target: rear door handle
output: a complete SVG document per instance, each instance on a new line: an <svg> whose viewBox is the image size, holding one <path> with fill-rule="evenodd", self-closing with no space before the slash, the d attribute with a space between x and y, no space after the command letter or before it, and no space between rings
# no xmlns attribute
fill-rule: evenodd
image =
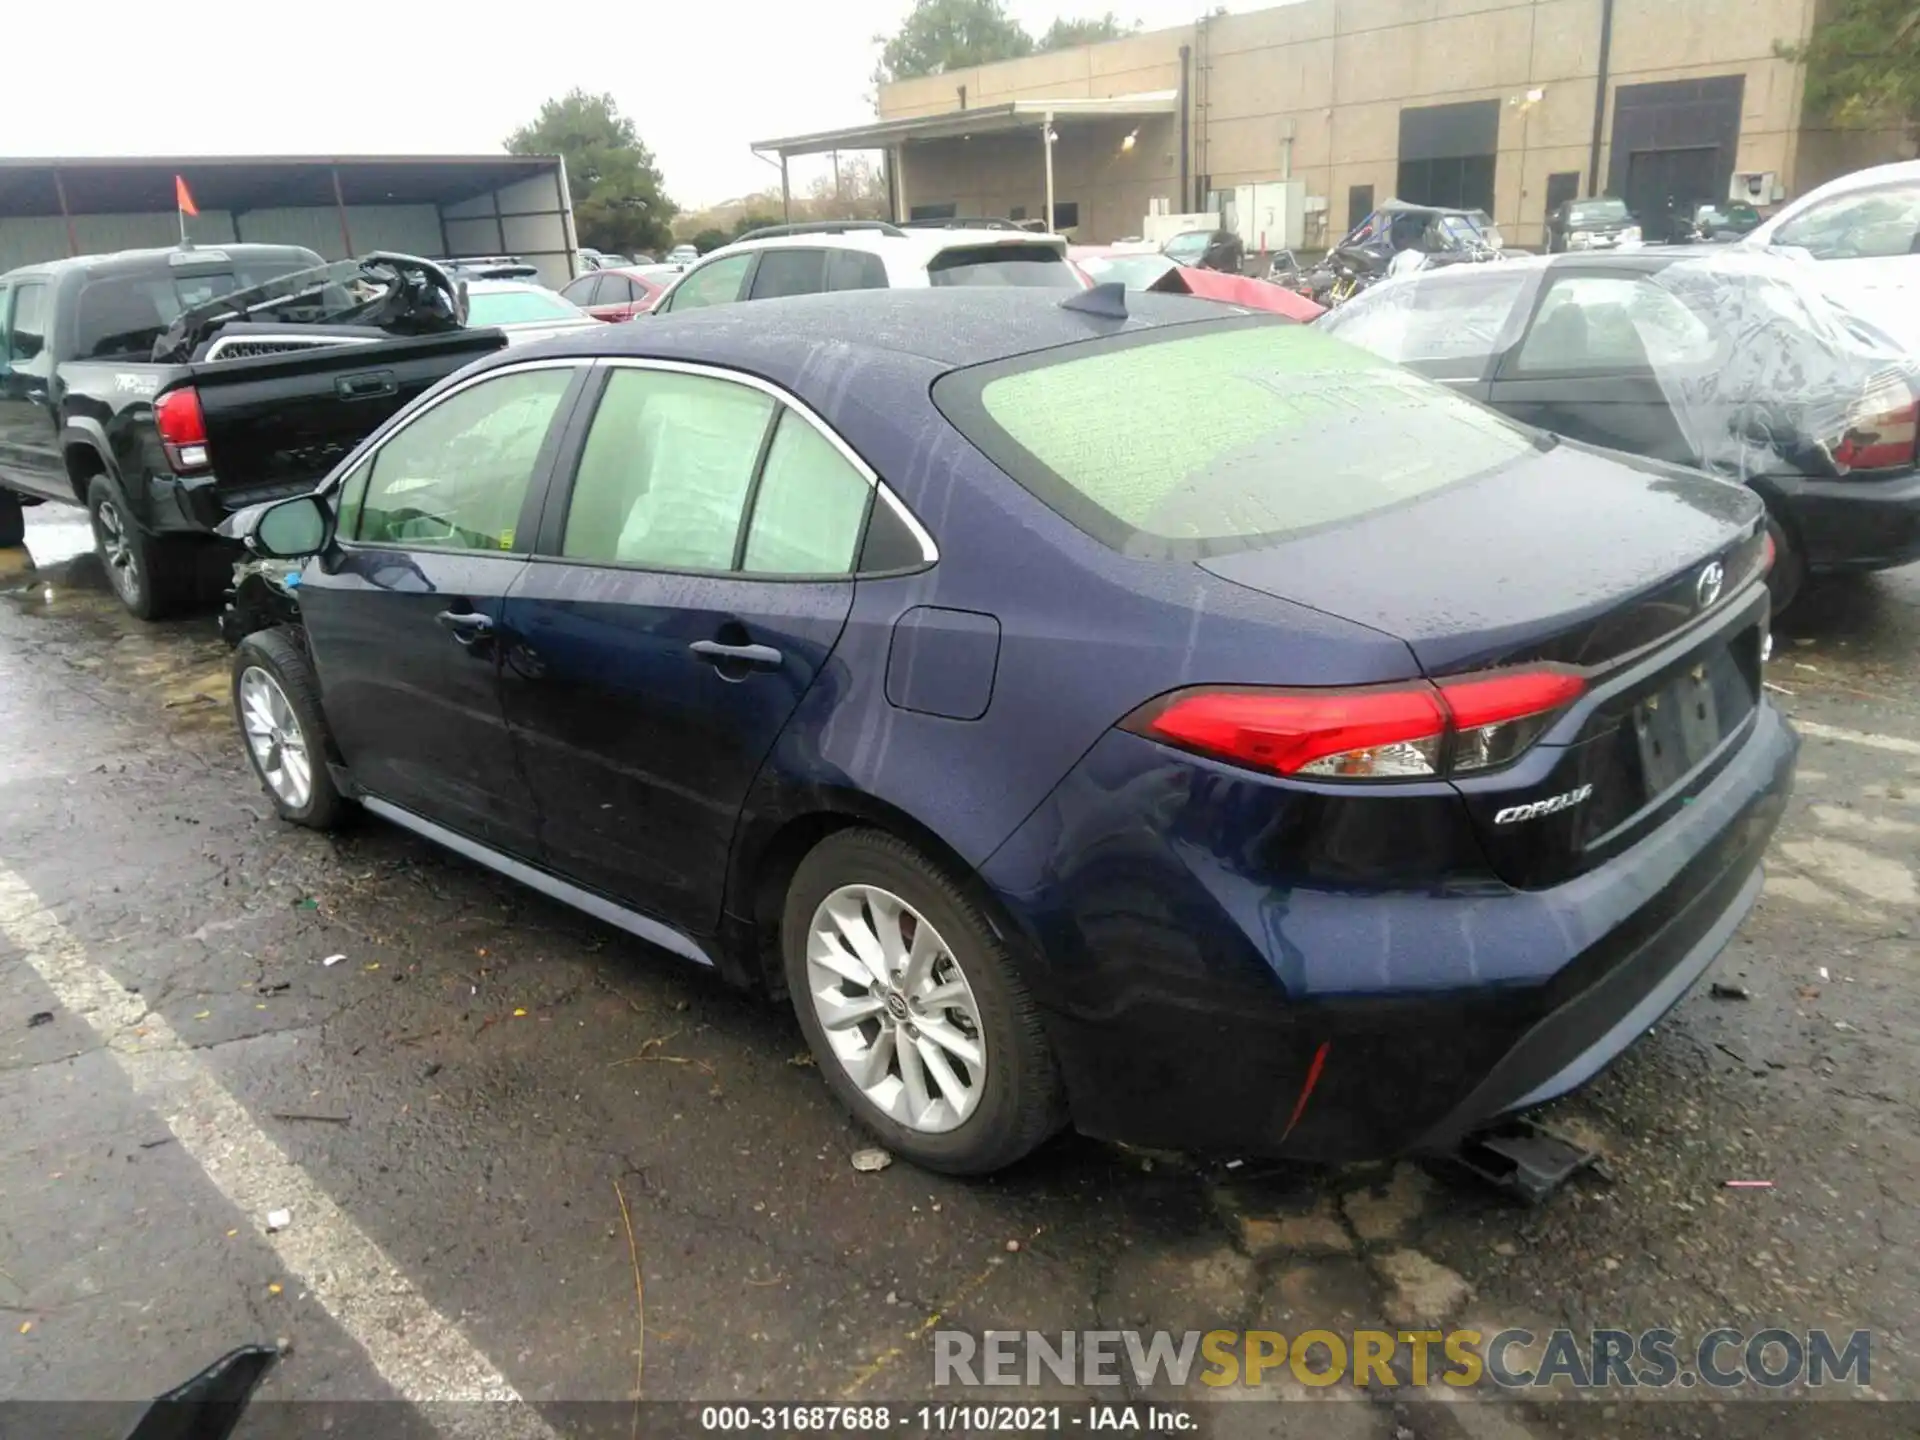
<svg viewBox="0 0 1920 1440"><path fill-rule="evenodd" d="M475 612L459 612L448 610L435 615L436 620L453 633L455 639L464 646L471 646L492 636L495 625L489 616Z"/></svg>
<svg viewBox="0 0 1920 1440"><path fill-rule="evenodd" d="M691 652L723 671L742 667L754 669L777 669L783 662L783 653L772 647L759 644L731 645L709 640L700 640L689 645Z"/></svg>

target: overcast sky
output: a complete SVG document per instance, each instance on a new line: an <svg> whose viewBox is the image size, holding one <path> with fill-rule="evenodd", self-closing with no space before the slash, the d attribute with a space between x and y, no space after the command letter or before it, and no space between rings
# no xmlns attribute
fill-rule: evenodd
<svg viewBox="0 0 1920 1440"><path fill-rule="evenodd" d="M82 0L76 7L16 0L7 5L6 50L47 63L7 65L2 152L16 156L491 153L548 98L575 86L611 92L659 158L671 197L688 209L762 188L777 172L748 153L750 142L868 120L875 33L895 31L911 0L654 0L645 4L544 5L521 0L496 5L294 6L283 0L197 0L162 17L148 0ZM1186 22L1202 9L1204 0L1009 0L1009 7L1036 36L1056 18L1114 13L1152 29ZM93 37L79 45L76 23Z"/></svg>

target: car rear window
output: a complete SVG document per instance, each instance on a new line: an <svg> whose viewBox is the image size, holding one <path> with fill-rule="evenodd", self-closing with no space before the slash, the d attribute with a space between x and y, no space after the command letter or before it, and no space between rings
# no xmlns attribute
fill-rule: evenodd
<svg viewBox="0 0 1920 1440"><path fill-rule="evenodd" d="M1268 320L1239 320L1093 341L956 372L937 383L933 397L949 420L1014 479L1084 531L1121 552L1149 558L1197 558L1241 549L1396 506L1511 462L1536 446L1531 434L1438 385L1307 327Z"/></svg>
<svg viewBox="0 0 1920 1440"><path fill-rule="evenodd" d="M1323 331L1399 364L1426 364L1449 378L1476 377L1488 360L1512 341L1506 330L1521 296L1536 277L1530 266L1514 265L1458 267L1373 288L1329 312L1319 323Z"/></svg>
<svg viewBox="0 0 1920 1440"><path fill-rule="evenodd" d="M72 354L79 360L148 359L160 336L183 312L233 292L248 289L319 263L317 256L298 251L286 258L241 260L224 265L195 266L157 265L149 271L111 273L89 280L79 292L73 314Z"/></svg>
<svg viewBox="0 0 1920 1440"><path fill-rule="evenodd" d="M928 264L929 281L932 286L1017 286L1060 289L1079 289L1079 282L1061 252L1052 246L1036 244L994 244L943 249Z"/></svg>
<svg viewBox="0 0 1920 1440"><path fill-rule="evenodd" d="M581 313L577 306L555 294L541 290L527 289L507 291L478 291L469 293L469 324L476 328L521 323L578 319Z"/></svg>

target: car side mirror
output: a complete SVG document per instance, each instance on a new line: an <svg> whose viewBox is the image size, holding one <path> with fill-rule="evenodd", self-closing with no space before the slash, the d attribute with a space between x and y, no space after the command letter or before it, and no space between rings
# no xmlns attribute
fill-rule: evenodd
<svg viewBox="0 0 1920 1440"><path fill-rule="evenodd" d="M249 531L241 537L254 553L273 559L304 558L324 550L333 538L334 516L332 509L319 495L308 494L270 504L262 509Z"/></svg>

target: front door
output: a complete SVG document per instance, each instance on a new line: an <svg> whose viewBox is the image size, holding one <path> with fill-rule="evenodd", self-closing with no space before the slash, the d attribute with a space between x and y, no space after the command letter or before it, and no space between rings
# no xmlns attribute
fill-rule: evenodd
<svg viewBox="0 0 1920 1440"><path fill-rule="evenodd" d="M501 707L499 669L511 639L503 623L504 597L522 571L563 421L588 366L574 362L546 362L488 374L440 399L387 437L353 472L341 489L337 545L304 569L299 589L301 614L316 657L327 721L342 757L361 786L377 797L503 851L529 858L539 855L535 799L516 757Z"/></svg>
<svg viewBox="0 0 1920 1440"><path fill-rule="evenodd" d="M41 280L26 280L0 291L0 481L25 492L72 500L61 457L52 388L54 359L47 343L48 286Z"/></svg>
<svg viewBox="0 0 1920 1440"><path fill-rule="evenodd" d="M715 372L694 373L617 361L604 369L605 387L566 480L555 483L536 556L508 599L504 622L516 639L504 672L505 705L542 806L542 831L548 864L565 876L694 935L710 934L718 923L730 847L741 807L758 771L810 687L834 683L828 660L851 606L853 562L873 488L826 430L766 392Z"/></svg>

